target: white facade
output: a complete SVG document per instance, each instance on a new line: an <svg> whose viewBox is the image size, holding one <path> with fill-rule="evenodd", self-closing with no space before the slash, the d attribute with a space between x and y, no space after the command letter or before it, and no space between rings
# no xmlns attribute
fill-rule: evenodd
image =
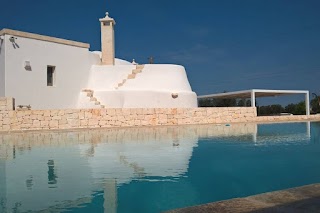
<svg viewBox="0 0 320 213"><path fill-rule="evenodd" d="M16 101L16 105L31 105L33 109L62 108L73 108L77 103L77 95L83 88L87 81L91 64L99 63L99 59L96 55L92 53L86 48L78 47L45 41L15 36L15 45L10 41L11 35L4 35L4 40L3 47L5 54L5 83L0 85L5 85L5 97L14 97ZM54 86L47 86L47 66L55 66L55 71ZM30 62L30 70L25 69L25 63Z"/></svg>
<svg viewBox="0 0 320 213"><path fill-rule="evenodd" d="M0 97L14 97L16 105L31 105L32 109L55 109L78 108L155 108L181 107L188 108L197 107L197 96L191 89L184 67L175 65L134 65L126 61L114 58L114 37L103 32L104 28L109 27L102 25L102 45L103 52L89 52L89 44L6 29L0 31L1 40L0 65ZM116 22L107 15L103 20L107 19ZM47 82L48 75L52 77L52 81ZM105 63L100 59L105 57Z"/></svg>
<svg viewBox="0 0 320 213"><path fill-rule="evenodd" d="M197 107L197 98L195 93L191 89L185 70L182 66L174 65L164 65L150 64L144 66L141 73L137 74L134 79L127 79L127 76L131 74L135 67L134 65L99 66L92 66L88 83L86 87L94 91L94 96L99 102L103 103L106 107L115 108L149 108L188 107ZM78 108L83 108L84 104L87 103L89 98L85 94L81 94ZM117 85L124 80L126 78L126 82L120 87ZM171 94L177 94L178 98L173 98Z"/></svg>

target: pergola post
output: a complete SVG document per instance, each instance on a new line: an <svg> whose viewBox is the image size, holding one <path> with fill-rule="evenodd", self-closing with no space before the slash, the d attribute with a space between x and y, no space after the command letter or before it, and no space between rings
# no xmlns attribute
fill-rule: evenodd
<svg viewBox="0 0 320 213"><path fill-rule="evenodd" d="M306 111L306 115L310 115L310 106L309 95L309 91L307 91L305 95L305 101Z"/></svg>
<svg viewBox="0 0 320 213"><path fill-rule="evenodd" d="M253 90L251 90L251 107L256 107L255 104L255 91Z"/></svg>

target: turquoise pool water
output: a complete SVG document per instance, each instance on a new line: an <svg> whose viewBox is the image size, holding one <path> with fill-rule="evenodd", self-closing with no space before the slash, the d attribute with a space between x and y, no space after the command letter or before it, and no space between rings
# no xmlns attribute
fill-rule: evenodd
<svg viewBox="0 0 320 213"><path fill-rule="evenodd" d="M262 124L214 125L144 128L89 130L66 132L44 132L0 134L0 212L39 212L43 211L56 212L159 212L172 209L250 195L320 182L320 123L316 122L310 123Z"/></svg>

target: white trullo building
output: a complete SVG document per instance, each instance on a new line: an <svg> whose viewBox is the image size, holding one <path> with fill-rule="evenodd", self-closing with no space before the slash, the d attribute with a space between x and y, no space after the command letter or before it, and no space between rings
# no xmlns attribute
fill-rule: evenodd
<svg viewBox="0 0 320 213"><path fill-rule="evenodd" d="M54 109L77 108L162 108L170 107L185 108L197 107L197 97L191 88L184 67L178 65L158 64L137 65L126 61L115 58L114 28L115 22L107 13L105 18L100 19L102 48L102 52L89 52L89 44L72 41L29 33L6 29L0 30L0 97L14 97L16 105L31 105L32 109Z"/></svg>

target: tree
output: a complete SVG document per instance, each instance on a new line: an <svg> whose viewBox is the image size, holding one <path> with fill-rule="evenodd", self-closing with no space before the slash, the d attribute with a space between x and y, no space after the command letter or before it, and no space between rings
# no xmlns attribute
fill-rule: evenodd
<svg viewBox="0 0 320 213"><path fill-rule="evenodd" d="M293 103L290 104L285 107L285 112L294 114L295 115L302 115L306 114L306 111L305 102L303 101L297 104L293 104Z"/></svg>
<svg viewBox="0 0 320 213"><path fill-rule="evenodd" d="M214 103L213 104L213 99L211 98L206 98L198 100L198 106L201 107L212 107Z"/></svg>
<svg viewBox="0 0 320 213"><path fill-rule="evenodd" d="M313 93L311 94L315 97L311 100L310 104L311 106L311 113L317 114L315 113L320 113L320 98L317 94Z"/></svg>
<svg viewBox="0 0 320 213"><path fill-rule="evenodd" d="M292 113L294 112L295 108L296 105L292 103L288 105L285 107L285 112Z"/></svg>
<svg viewBox="0 0 320 213"><path fill-rule="evenodd" d="M237 104L237 106L241 107L245 106L245 99L240 99Z"/></svg>
<svg viewBox="0 0 320 213"><path fill-rule="evenodd" d="M278 104L276 105L260 106L258 111L258 115L275 115L279 114L284 111L284 108L280 105Z"/></svg>
<svg viewBox="0 0 320 213"><path fill-rule="evenodd" d="M305 102L303 101L301 102L299 102L296 106L294 112L291 114L300 115L305 115L306 113L306 109Z"/></svg>
<svg viewBox="0 0 320 213"><path fill-rule="evenodd" d="M233 107L237 106L237 104L236 99L219 99L207 98L203 98L205 99L200 99L198 102L198 106L201 107Z"/></svg>

